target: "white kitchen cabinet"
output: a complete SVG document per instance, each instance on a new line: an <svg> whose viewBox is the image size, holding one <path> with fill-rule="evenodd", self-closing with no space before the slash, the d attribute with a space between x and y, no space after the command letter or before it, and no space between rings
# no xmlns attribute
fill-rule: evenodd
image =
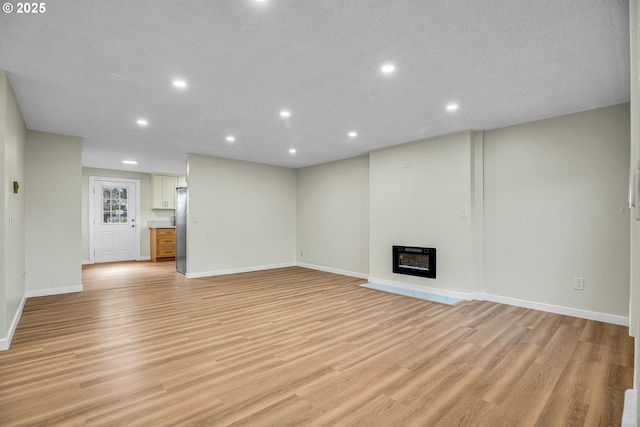
<svg viewBox="0 0 640 427"><path fill-rule="evenodd" d="M184 176L157 175L153 173L152 178L152 209L175 209L175 196L176 188L186 186L186 181Z"/></svg>

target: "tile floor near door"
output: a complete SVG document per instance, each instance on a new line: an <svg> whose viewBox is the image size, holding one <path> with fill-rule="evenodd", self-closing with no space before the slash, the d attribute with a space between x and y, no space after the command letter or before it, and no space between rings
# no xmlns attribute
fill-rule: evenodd
<svg viewBox="0 0 640 427"><path fill-rule="evenodd" d="M360 287L362 280L298 267L190 280L175 272L173 263L136 262L85 266L82 293L28 299L9 351L0 353L0 426L46 425L77 426L249 425L468 426L596 426L620 424L624 390L632 387L633 343L625 327L487 302L464 302L451 306Z"/></svg>

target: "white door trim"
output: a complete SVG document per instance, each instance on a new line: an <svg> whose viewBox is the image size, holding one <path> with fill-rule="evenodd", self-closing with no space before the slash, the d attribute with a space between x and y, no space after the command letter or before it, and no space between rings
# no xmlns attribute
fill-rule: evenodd
<svg viewBox="0 0 640 427"><path fill-rule="evenodd" d="M89 176L89 217L90 239L90 253L89 264L95 264L95 230L94 223L95 219L94 206L94 194L93 190L95 185L95 181L101 181L120 182L132 184L135 186L136 194L136 213L135 211L137 221L135 229L136 236L135 243L135 256L137 261L141 261L140 252L140 229L141 225L140 218L140 180L138 179L121 178Z"/></svg>

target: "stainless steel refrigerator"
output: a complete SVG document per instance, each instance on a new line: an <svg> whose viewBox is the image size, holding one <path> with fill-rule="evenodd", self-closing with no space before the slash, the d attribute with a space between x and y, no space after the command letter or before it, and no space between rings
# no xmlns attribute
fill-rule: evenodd
<svg viewBox="0 0 640 427"><path fill-rule="evenodd" d="M187 192L188 188L184 187L176 189L176 205L175 216L176 238L176 269L178 273L186 274L186 239L187 217Z"/></svg>

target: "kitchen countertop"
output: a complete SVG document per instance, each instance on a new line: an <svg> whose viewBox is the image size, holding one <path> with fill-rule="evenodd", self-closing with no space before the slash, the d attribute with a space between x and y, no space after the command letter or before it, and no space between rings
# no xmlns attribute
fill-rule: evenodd
<svg viewBox="0 0 640 427"><path fill-rule="evenodd" d="M164 221L148 221L148 227L151 228L175 228L174 222L172 221L166 220Z"/></svg>

